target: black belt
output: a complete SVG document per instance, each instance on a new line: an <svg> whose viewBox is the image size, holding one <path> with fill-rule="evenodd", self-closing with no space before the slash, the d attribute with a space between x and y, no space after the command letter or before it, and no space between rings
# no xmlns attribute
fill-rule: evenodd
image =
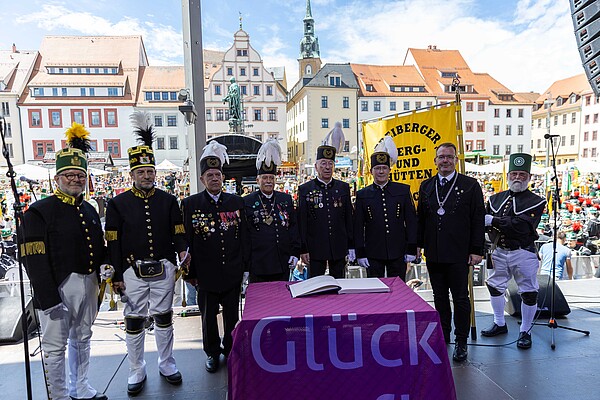
<svg viewBox="0 0 600 400"><path fill-rule="evenodd" d="M530 252L535 253L537 252L535 245L531 244L532 245L524 246L517 246L513 247L507 246L498 245L498 247L504 250L513 251L522 249Z"/></svg>

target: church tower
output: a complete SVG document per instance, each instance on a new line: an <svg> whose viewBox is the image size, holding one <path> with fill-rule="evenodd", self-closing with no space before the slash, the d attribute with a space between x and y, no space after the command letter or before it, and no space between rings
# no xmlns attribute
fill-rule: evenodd
<svg viewBox="0 0 600 400"><path fill-rule="evenodd" d="M321 63L318 39L314 33L314 20L312 16L310 0L307 0L306 5L306 15L303 20L304 24L304 35L300 43L300 56L298 60L300 69L299 74L300 79L307 77L313 77L321 67L322 63Z"/></svg>

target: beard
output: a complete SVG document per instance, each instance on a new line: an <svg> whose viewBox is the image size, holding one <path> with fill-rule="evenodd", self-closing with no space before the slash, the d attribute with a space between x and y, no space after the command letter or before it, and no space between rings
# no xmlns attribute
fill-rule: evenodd
<svg viewBox="0 0 600 400"><path fill-rule="evenodd" d="M512 180L508 179L508 186L511 191L516 192L522 192L526 190L527 190L530 180L530 178L524 181Z"/></svg>

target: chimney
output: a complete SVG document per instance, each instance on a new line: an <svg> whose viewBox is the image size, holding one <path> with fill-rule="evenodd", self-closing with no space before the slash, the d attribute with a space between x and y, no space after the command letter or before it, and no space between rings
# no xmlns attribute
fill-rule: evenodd
<svg viewBox="0 0 600 400"><path fill-rule="evenodd" d="M13 43L12 46L12 53L18 53L15 43Z"/></svg>

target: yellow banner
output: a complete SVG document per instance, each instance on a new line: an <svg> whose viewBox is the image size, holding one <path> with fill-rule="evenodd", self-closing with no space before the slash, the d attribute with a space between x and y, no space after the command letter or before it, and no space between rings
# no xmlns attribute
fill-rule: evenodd
<svg viewBox="0 0 600 400"><path fill-rule="evenodd" d="M436 149L442 143L449 142L457 145L456 112L456 106L454 102L449 106L426 111L418 112L389 119L366 123L362 123L363 135L363 140L365 152L363 173L367 184L372 183L372 176L370 172L370 157L377 143L386 135L392 137L398 149L398 161L391 171L390 177L392 181L404 183L410 185L414 201L418 202L418 190L422 181L435 175L437 171L434 160Z"/></svg>

